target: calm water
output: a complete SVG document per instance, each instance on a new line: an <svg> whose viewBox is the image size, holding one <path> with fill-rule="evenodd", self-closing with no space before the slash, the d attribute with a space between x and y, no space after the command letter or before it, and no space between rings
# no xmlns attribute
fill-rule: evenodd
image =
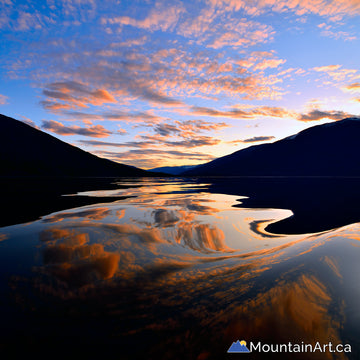
<svg viewBox="0 0 360 360"><path fill-rule="evenodd" d="M119 201L99 203L51 213L35 221L0 228L0 253L1 325L0 352L20 346L35 353L46 345L53 349L72 345L90 354L95 345L116 352L116 358L124 359L142 356L148 359L220 359L247 356L253 359L283 358L302 359L360 359L360 280L360 224L351 223L314 232L294 232L290 235L272 233L267 229L283 223L304 220L304 215L292 216L292 210L261 207L245 207L249 199L238 186L237 196L233 191L218 191L215 185L205 182L186 182L175 179L146 179L119 183L118 189L90 191L79 194L101 199L119 197ZM351 353L272 353L226 354L230 344L238 339L269 344L316 344L351 344ZM314 218L311 207L316 208L315 204L308 204L308 216ZM227 189L226 183L222 183L221 189ZM339 214L348 210L338 208ZM357 208L350 213L357 215Z"/></svg>

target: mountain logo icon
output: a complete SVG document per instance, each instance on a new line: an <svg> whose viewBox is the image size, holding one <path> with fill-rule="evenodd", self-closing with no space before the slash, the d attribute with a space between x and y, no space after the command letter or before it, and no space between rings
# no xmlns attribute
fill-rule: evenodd
<svg viewBox="0 0 360 360"><path fill-rule="evenodd" d="M232 344L228 350L227 353L250 353L250 351L246 346L247 344L245 340L239 341L238 339L237 341L232 343Z"/></svg>

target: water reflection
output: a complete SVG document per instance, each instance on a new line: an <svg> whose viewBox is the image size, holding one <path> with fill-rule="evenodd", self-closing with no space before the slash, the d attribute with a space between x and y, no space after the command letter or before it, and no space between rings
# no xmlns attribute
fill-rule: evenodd
<svg viewBox="0 0 360 360"><path fill-rule="evenodd" d="M80 285L94 282L100 279L102 280L112 278L118 268L118 264L120 257L117 253L105 251L103 245L98 243L89 244L89 233L80 233L70 230L52 228L44 230L40 234L40 240L46 243L46 247L43 250L43 260L44 268L54 276L70 284Z"/></svg>
<svg viewBox="0 0 360 360"><path fill-rule="evenodd" d="M292 215L290 210L235 208L239 196L205 192L206 186L179 182L159 181L153 184L147 180L146 190L136 186L85 195L113 196L113 191L120 191L128 200L89 206L53 213L35 222L3 228L0 237L1 287L8 300L2 300L2 348L8 348L18 342L17 334L22 333L25 345L74 346L90 353L98 346L113 350L121 348L121 359L145 356L151 359L217 359L235 356L225 353L233 341L240 339L270 343L350 343L353 353L250 354L252 359L290 358L295 359L359 359L360 310L357 299L360 295L357 276L360 266L358 260L360 225L354 224L327 232L286 236L269 233L267 226Z"/></svg>
<svg viewBox="0 0 360 360"><path fill-rule="evenodd" d="M267 177L253 178L227 178L207 179L209 183L208 192L237 195L242 195L241 202L236 206L255 208L273 208L290 209L294 215L270 224L267 230L272 233L285 234L311 233L328 230L360 221L359 203L360 199L360 177L296 177L292 178L282 177Z"/></svg>

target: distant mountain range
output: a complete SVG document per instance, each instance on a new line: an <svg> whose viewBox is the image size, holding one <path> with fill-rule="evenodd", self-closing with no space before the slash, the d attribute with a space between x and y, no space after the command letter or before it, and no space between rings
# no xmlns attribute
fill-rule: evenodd
<svg viewBox="0 0 360 360"><path fill-rule="evenodd" d="M160 167L151 169L148 171L159 173L164 173L174 175L178 175L188 170L193 169L199 165L185 165L183 166L177 166L169 167L171 166L165 167Z"/></svg>
<svg viewBox="0 0 360 360"><path fill-rule="evenodd" d="M297 134L272 143L252 146L186 171L181 175L190 176L360 176L360 118L348 118L340 121L315 126L302 131Z"/></svg>
<svg viewBox="0 0 360 360"><path fill-rule="evenodd" d="M0 176L59 176L82 177L110 177L153 176L154 174L135 167L117 163L91 154L32 127L22 122L0 114Z"/></svg>

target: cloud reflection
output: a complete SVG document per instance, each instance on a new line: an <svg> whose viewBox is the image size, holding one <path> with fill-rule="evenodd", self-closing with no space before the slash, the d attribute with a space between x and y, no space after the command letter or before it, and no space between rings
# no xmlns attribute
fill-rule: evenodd
<svg viewBox="0 0 360 360"><path fill-rule="evenodd" d="M51 215L43 219L43 222L47 223L51 223L60 222L66 219L76 219L85 218L93 220L101 220L110 215L110 211L109 208L104 207L101 207L97 208L91 208L89 209L72 212L62 212Z"/></svg>
<svg viewBox="0 0 360 360"><path fill-rule="evenodd" d="M70 285L84 285L99 280L109 279L113 277L118 267L120 256L116 253L105 251L103 245L98 243L92 244L89 243L89 235L86 233L79 233L75 230L55 229L44 230L40 235L40 239L46 243L46 247L43 250L43 260L46 271Z"/></svg>

